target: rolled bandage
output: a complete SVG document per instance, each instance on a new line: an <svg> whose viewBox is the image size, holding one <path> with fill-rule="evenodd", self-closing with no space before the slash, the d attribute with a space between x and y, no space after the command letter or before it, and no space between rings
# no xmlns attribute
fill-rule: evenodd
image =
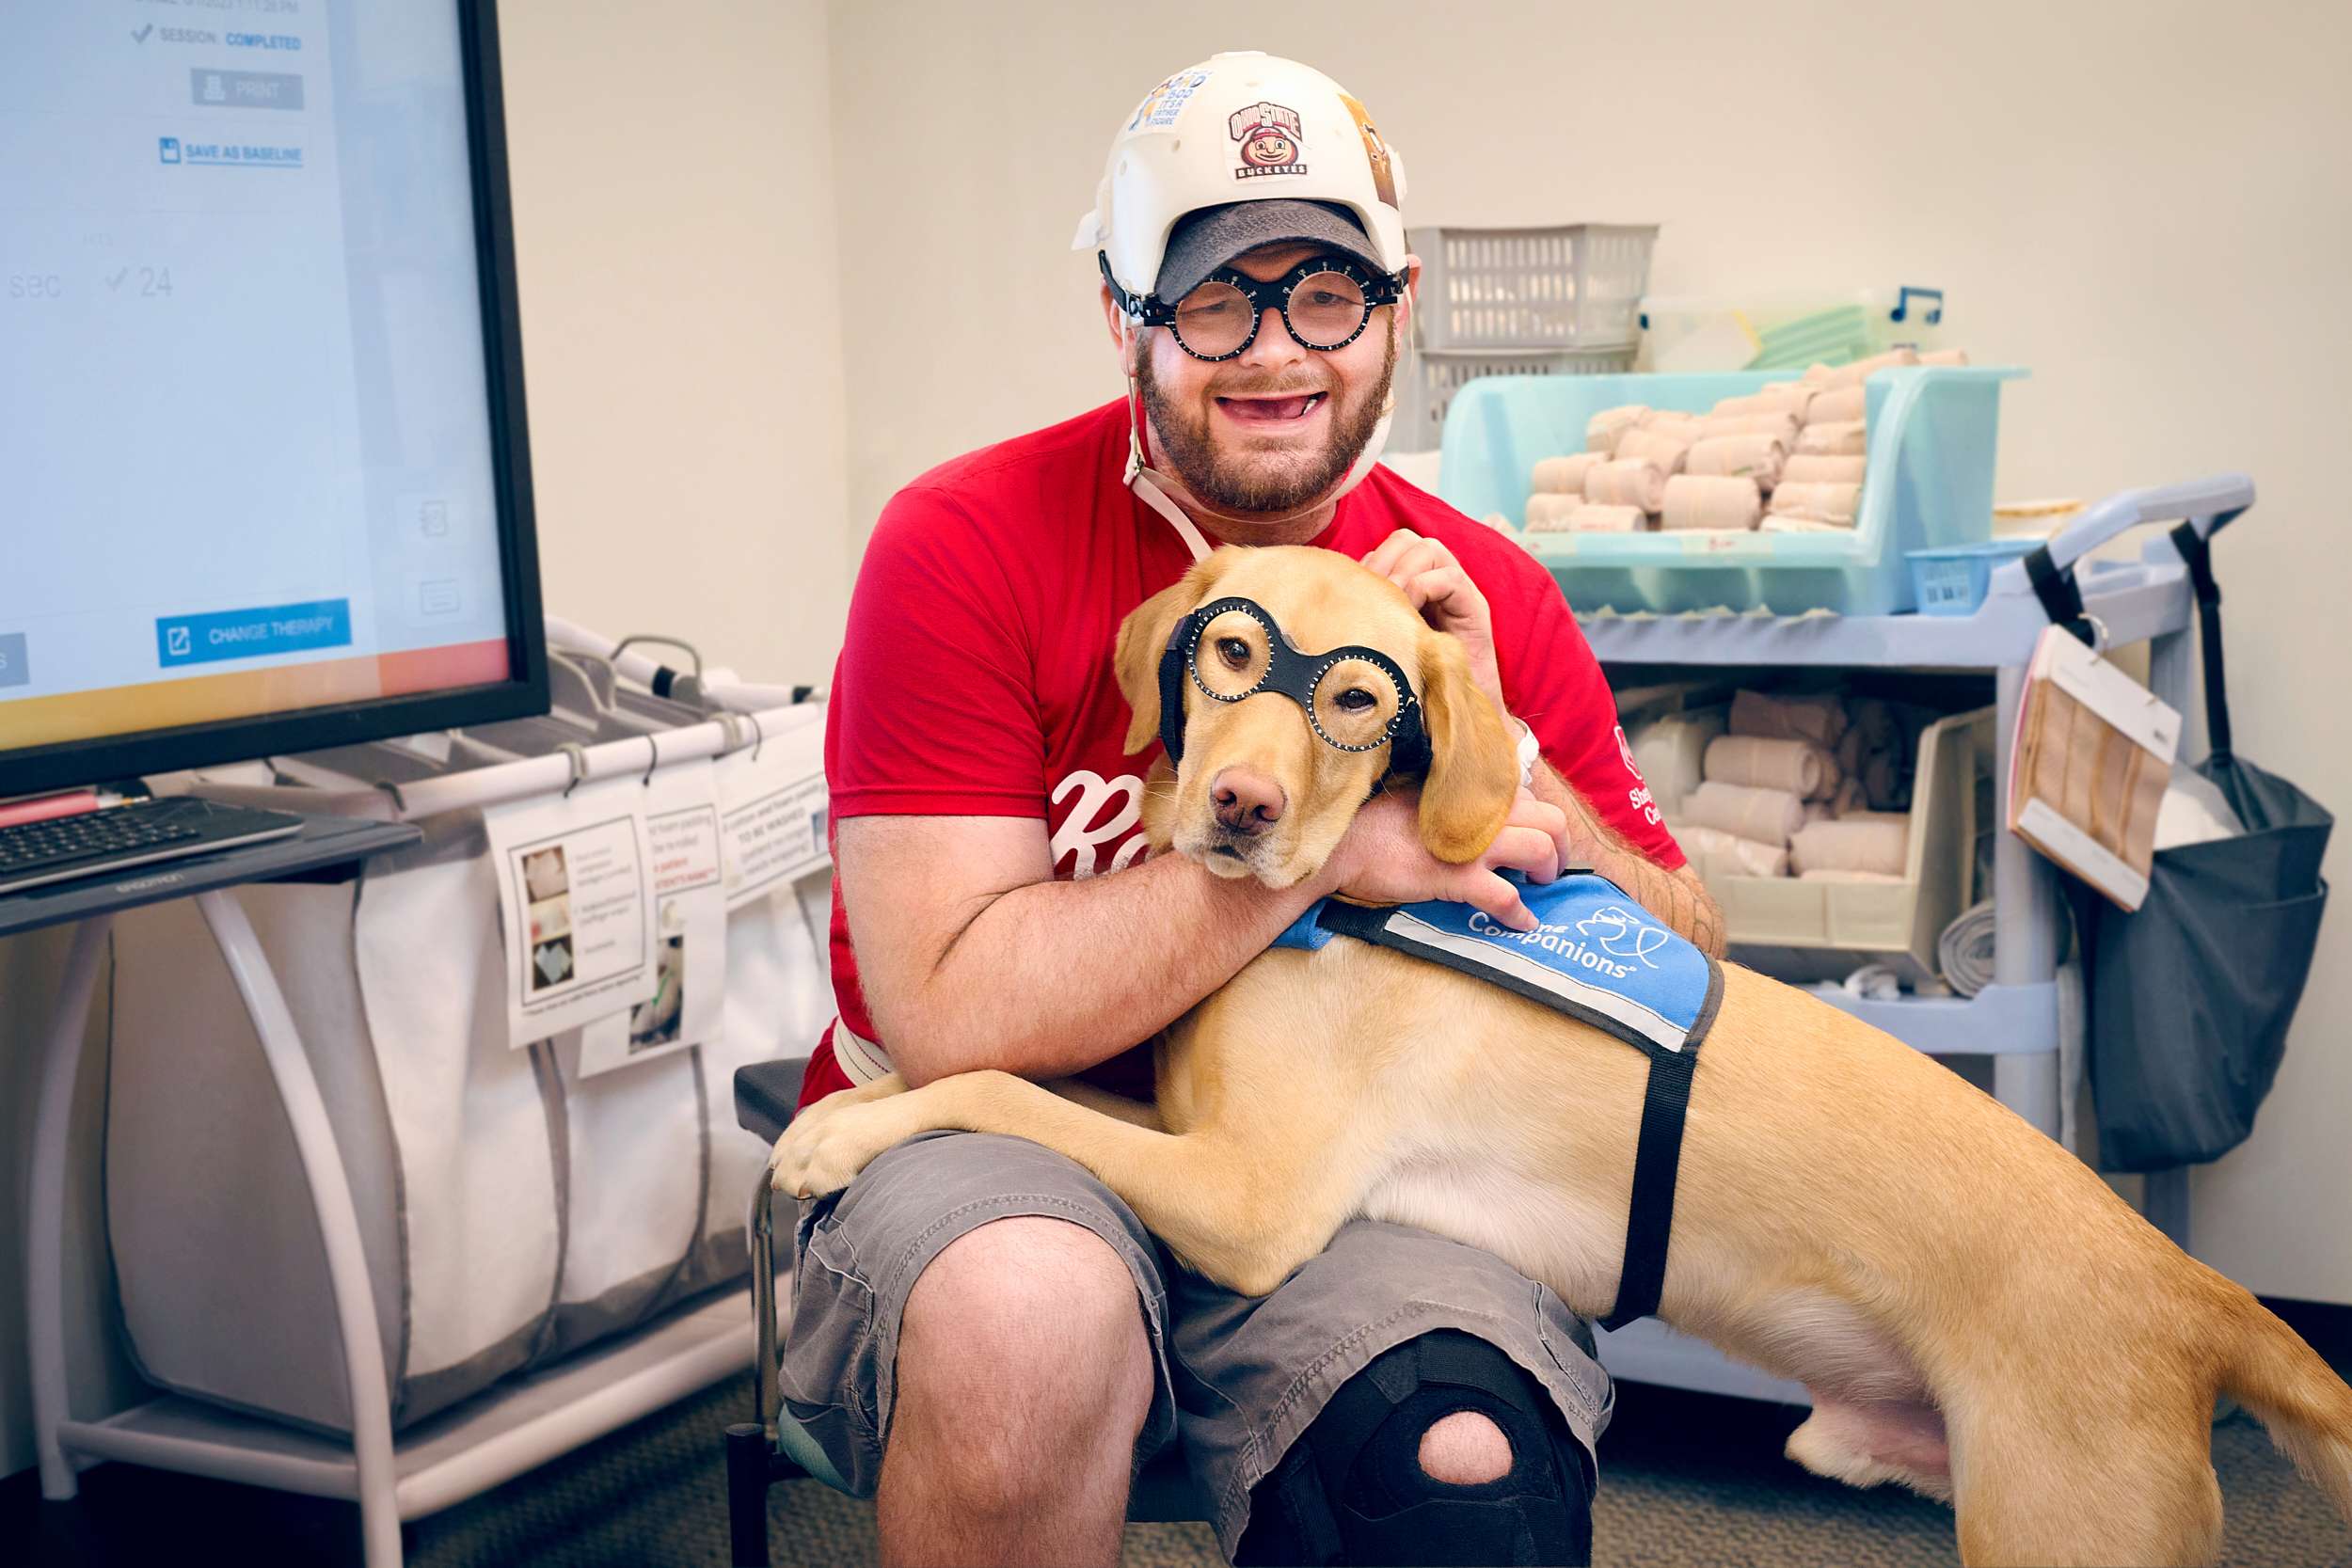
<svg viewBox="0 0 2352 1568"><path fill-rule="evenodd" d="M1820 362L1815 362L1807 368L1801 379L1801 384L1818 389L1828 386L1836 372L1835 368Z"/></svg>
<svg viewBox="0 0 2352 1568"><path fill-rule="evenodd" d="M1744 689L1736 693L1727 718L1730 735L1802 739L1834 750L1842 739L1850 722L1844 703L1835 695L1778 696Z"/></svg>
<svg viewBox="0 0 2352 1568"><path fill-rule="evenodd" d="M1718 829L1692 823L1669 823L1669 832L1691 859L1718 863L1713 869L1730 869L1734 874L1759 877L1786 877L1788 854L1785 847L1746 839Z"/></svg>
<svg viewBox="0 0 2352 1568"><path fill-rule="evenodd" d="M1907 868L1908 819L1892 821L1857 818L1842 818L1801 827L1791 837L1791 865L1801 874L1811 871L1867 872L1899 878Z"/></svg>
<svg viewBox="0 0 2352 1568"><path fill-rule="evenodd" d="M1621 405L1595 413L1588 421L1586 432L1586 451L1613 454L1619 439L1625 432L1637 426L1649 411L1645 405Z"/></svg>
<svg viewBox="0 0 2352 1568"><path fill-rule="evenodd" d="M1919 356L1918 363L1924 366L1966 367L1972 362L1964 350L1953 349L1924 354Z"/></svg>
<svg viewBox="0 0 2352 1568"><path fill-rule="evenodd" d="M1867 809L1867 793L1860 779L1850 773L1839 785L1837 790L1829 802L1833 816L1841 817L1851 812Z"/></svg>
<svg viewBox="0 0 2352 1568"><path fill-rule="evenodd" d="M1880 370L1918 365L1923 361L1915 350L1904 346L1832 370L1820 385L1833 390L1860 386Z"/></svg>
<svg viewBox="0 0 2352 1568"><path fill-rule="evenodd" d="M1657 513L1662 506L1666 477L1662 469L1652 460L1638 457L1597 464L1585 473L1585 499L1603 504L1637 506L1645 513Z"/></svg>
<svg viewBox="0 0 2352 1568"><path fill-rule="evenodd" d="M1767 492L1781 480L1788 455L1785 447L1774 436L1748 435L1708 437L1692 446L1685 460L1685 473L1696 476L1747 478Z"/></svg>
<svg viewBox="0 0 2352 1568"><path fill-rule="evenodd" d="M1648 527L1648 515L1642 509L1633 505L1605 504L1587 501L1581 504L1568 514L1565 525L1567 531L1573 532L1621 532L1641 531Z"/></svg>
<svg viewBox="0 0 2352 1568"><path fill-rule="evenodd" d="M1657 464L1662 472L1671 478L1683 470L1686 455L1693 441L1675 431L1644 427L1628 432L1618 441L1615 455L1618 460L1645 458Z"/></svg>
<svg viewBox="0 0 2352 1568"><path fill-rule="evenodd" d="M1778 440L1785 450L1794 451L1799 425L1794 417L1784 412L1760 414L1709 415L1702 425L1703 439L1733 436L1763 436Z"/></svg>
<svg viewBox="0 0 2352 1568"><path fill-rule="evenodd" d="M1785 466L1781 477L1783 483L1862 483L1865 459L1857 455L1823 455L1802 453L1790 458Z"/></svg>
<svg viewBox="0 0 2352 1568"><path fill-rule="evenodd" d="M1775 515L1849 526L1854 521L1862 486L1860 483L1793 483L1785 478L1773 492L1772 508Z"/></svg>
<svg viewBox="0 0 2352 1568"><path fill-rule="evenodd" d="M1910 818L1907 812L1856 809L1836 813L1837 820L1873 822L1907 831Z"/></svg>
<svg viewBox="0 0 2352 1568"><path fill-rule="evenodd" d="M1777 847L1786 846L1805 824L1804 802L1794 794L1785 791L1752 787L1708 780L1684 799L1683 816L1693 825L1714 828L1742 838Z"/></svg>
<svg viewBox="0 0 2352 1568"><path fill-rule="evenodd" d="M1807 406L1815 395L1815 389L1797 383L1771 384L1755 393L1722 399L1710 410L1710 417L1734 417L1772 414L1785 414L1803 421Z"/></svg>
<svg viewBox="0 0 2352 1568"><path fill-rule="evenodd" d="M1525 509L1525 528L1528 532L1566 531L1569 515L1584 504L1581 496L1545 491L1538 491L1529 496Z"/></svg>
<svg viewBox="0 0 2352 1568"><path fill-rule="evenodd" d="M1850 421L1811 423L1804 427L1797 436L1792 451L1794 455L1864 455L1867 443L1867 430L1863 421L1858 418Z"/></svg>
<svg viewBox="0 0 2352 1568"><path fill-rule="evenodd" d="M1840 524L1769 512L1761 521L1758 531L1770 533L1823 533L1830 532L1850 533L1855 531L1852 523Z"/></svg>
<svg viewBox="0 0 2352 1568"><path fill-rule="evenodd" d="M1762 515L1762 496L1756 481L1745 477L1680 475L1667 480L1663 492L1661 526L1667 530L1708 530L1753 531Z"/></svg>
<svg viewBox="0 0 2352 1568"><path fill-rule="evenodd" d="M1593 466L1607 459L1602 453L1587 452L1541 459L1534 467L1531 488L1537 492L1574 495L1582 494L1583 477Z"/></svg>
<svg viewBox="0 0 2352 1568"><path fill-rule="evenodd" d="M1820 392L1813 400L1807 410L1807 423L1833 423L1864 420L1867 404L1867 388L1858 382Z"/></svg>
<svg viewBox="0 0 2352 1568"><path fill-rule="evenodd" d="M1651 409L1645 417L1640 428L1655 432L1682 435L1693 441L1697 439L1704 417L1698 414L1680 410Z"/></svg>
<svg viewBox="0 0 2352 1568"><path fill-rule="evenodd" d="M1788 792L1808 801L1826 800L1838 787L1843 777L1836 762L1826 748L1808 740L1725 735L1709 742L1702 764L1706 780Z"/></svg>

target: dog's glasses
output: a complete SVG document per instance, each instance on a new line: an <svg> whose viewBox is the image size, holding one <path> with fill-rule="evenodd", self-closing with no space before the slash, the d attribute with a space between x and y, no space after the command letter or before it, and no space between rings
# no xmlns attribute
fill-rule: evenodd
<svg viewBox="0 0 2352 1568"><path fill-rule="evenodd" d="M1397 301L1402 292L1400 281L1336 257L1311 258L1278 280L1259 281L1232 267L1214 273L1170 307L1154 296L1134 298L1113 285L1121 304L1144 325L1168 326L1180 347L1196 359L1216 363L1239 356L1253 343L1267 309L1279 310L1291 336L1306 348L1327 353L1345 347L1364 332L1374 308Z"/></svg>
<svg viewBox="0 0 2352 1568"><path fill-rule="evenodd" d="M1269 690L1299 704L1319 739L1342 752L1360 752L1392 745L1391 768L1411 770L1425 767L1428 748L1419 703L1402 669L1387 655L1370 647L1347 646L1311 655L1299 650L1264 609L1247 597L1227 597L1200 607L1177 624L1164 653L1160 671L1163 744L1172 767L1181 761L1183 719L1181 681L1185 677L1207 698L1229 705Z"/></svg>

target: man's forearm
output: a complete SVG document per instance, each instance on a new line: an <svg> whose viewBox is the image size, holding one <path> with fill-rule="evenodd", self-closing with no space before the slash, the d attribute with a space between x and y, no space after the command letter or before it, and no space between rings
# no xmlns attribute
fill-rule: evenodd
<svg viewBox="0 0 2352 1568"><path fill-rule="evenodd" d="M1617 884L1654 916L1713 958L1723 957L1727 941L1721 911L1694 876L1670 871L1657 865L1622 836L1614 832L1549 764L1538 760L1531 788L1540 798L1567 815L1572 825L1583 823L1588 842L1597 847L1592 856L1595 871Z"/></svg>
<svg viewBox="0 0 2352 1568"><path fill-rule="evenodd" d="M951 942L919 992L891 1019L876 1021L902 1073L914 1085L960 1071L989 1068L1040 1079L1070 1074L1100 1062L1156 1033L1232 976L1309 906L1320 891L1311 879L1290 890L1272 891L1253 879L1221 879L1186 857L1168 854L1114 873L1071 881L1039 881L1013 889L990 900Z"/></svg>

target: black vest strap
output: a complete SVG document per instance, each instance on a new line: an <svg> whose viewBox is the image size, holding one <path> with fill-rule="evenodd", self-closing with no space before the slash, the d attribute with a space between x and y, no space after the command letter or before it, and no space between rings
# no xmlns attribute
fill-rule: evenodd
<svg viewBox="0 0 2352 1568"><path fill-rule="evenodd" d="M2192 523L2183 522L2170 531L2169 538L2185 563L2193 582L2199 605L2208 741L2211 759L2217 762L2233 756L2233 744L2227 700L2220 612L2221 594L2211 567L2209 540L2200 534Z"/></svg>
<svg viewBox="0 0 2352 1568"><path fill-rule="evenodd" d="M1684 1126L1695 1062L1695 1043L1680 1053L1652 1048L1636 1155L1619 1291L1609 1315L1599 1323L1612 1331L1657 1310L1662 1290Z"/></svg>

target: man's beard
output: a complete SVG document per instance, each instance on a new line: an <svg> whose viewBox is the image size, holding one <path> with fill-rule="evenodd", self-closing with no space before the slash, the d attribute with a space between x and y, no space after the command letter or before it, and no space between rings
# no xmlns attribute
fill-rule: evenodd
<svg viewBox="0 0 2352 1568"><path fill-rule="evenodd" d="M1353 407L1343 408L1336 397L1332 399L1333 436L1322 453L1227 453L1219 451L1209 430L1210 412L1192 418L1170 400L1153 378L1151 355L1141 356L1138 383L1146 413L1176 476L1195 498L1212 507L1233 513L1265 515L1294 512L1310 504L1338 484L1365 451L1388 402L1397 354L1394 339L1390 338L1376 381ZM1240 392L1263 394L1279 388L1242 388Z"/></svg>

